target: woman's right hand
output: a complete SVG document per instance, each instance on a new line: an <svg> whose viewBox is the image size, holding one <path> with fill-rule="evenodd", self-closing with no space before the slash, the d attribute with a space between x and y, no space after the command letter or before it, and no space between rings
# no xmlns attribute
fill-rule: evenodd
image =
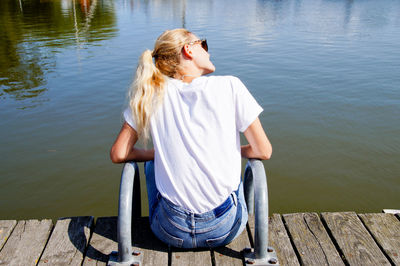
<svg viewBox="0 0 400 266"><path fill-rule="evenodd" d="M241 153L242 157L247 158L254 158L264 160L269 160L272 154L272 147L270 141L269 141L261 124L259 118L258 118L243 132L249 144L241 146Z"/></svg>

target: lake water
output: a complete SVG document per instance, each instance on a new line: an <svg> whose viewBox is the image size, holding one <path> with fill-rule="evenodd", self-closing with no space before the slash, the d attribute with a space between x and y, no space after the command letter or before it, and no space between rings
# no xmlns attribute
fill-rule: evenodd
<svg viewBox="0 0 400 266"><path fill-rule="evenodd" d="M203 0L130 0L75 0L40 1L24 0L1 0L0 8L0 219L53 218L83 215L105 216L117 215L118 193L122 165L113 165L109 159L109 151L122 123L121 112L138 58L145 48L153 49L154 39L166 29L185 27L208 40L211 57L217 69L214 75L236 75L243 81L264 109L260 119L274 147L273 158L265 163L268 178L271 212L334 211L380 212L384 208L400 208L400 0L281 0Z"/></svg>

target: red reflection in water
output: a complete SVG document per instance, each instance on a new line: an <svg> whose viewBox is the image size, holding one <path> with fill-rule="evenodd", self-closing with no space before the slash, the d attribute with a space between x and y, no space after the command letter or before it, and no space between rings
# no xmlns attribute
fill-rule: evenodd
<svg viewBox="0 0 400 266"><path fill-rule="evenodd" d="M80 5L81 7L81 11L82 9L83 13L87 14L89 11L90 2L92 1L89 0L79 0Z"/></svg>

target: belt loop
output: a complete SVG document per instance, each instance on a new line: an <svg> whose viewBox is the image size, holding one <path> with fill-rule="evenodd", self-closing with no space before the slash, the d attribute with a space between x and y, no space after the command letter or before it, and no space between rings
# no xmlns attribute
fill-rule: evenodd
<svg viewBox="0 0 400 266"><path fill-rule="evenodd" d="M233 203L234 201L235 206L237 206L237 196L235 192L234 192L230 195L232 195Z"/></svg>

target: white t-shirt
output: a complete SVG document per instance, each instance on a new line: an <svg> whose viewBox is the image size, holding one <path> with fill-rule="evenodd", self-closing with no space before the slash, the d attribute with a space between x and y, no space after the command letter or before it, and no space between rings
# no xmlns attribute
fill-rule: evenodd
<svg viewBox="0 0 400 266"><path fill-rule="evenodd" d="M162 103L152 116L150 122L150 128L155 151L155 179L157 188L161 195L175 204L195 213L202 213L213 209L223 203L232 192L237 189L240 182L241 167L240 137L239 132L244 132L263 110L239 79L232 76L203 76L195 79L190 83L184 83L179 80L168 78ZM136 128L129 106L124 113L125 120L131 127Z"/></svg>

